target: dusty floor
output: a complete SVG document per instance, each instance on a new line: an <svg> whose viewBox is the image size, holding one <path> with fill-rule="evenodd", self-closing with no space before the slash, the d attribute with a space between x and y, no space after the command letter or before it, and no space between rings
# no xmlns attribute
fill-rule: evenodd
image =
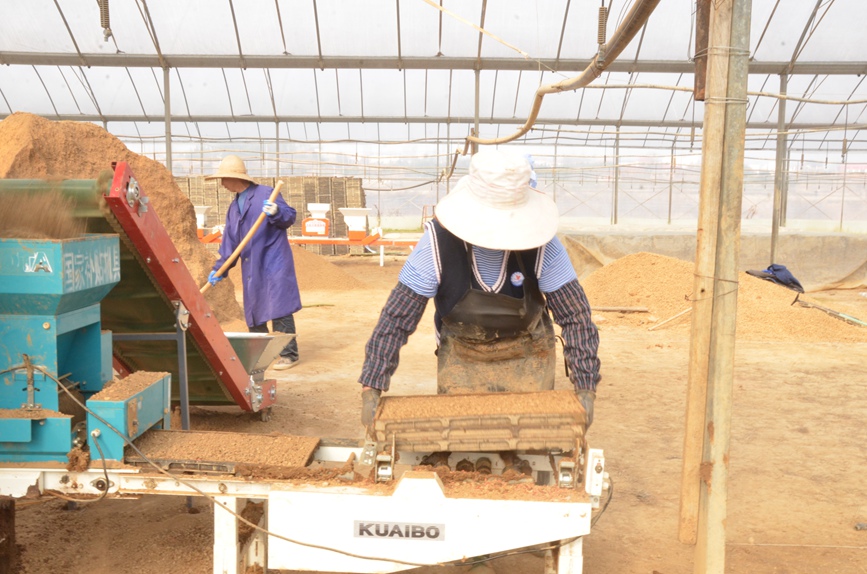
<svg viewBox="0 0 867 574"><path fill-rule="evenodd" d="M763 574L827 573L867 574L867 530L855 530L856 524L867 522L867 424L867 347L862 343L810 343L740 340L738 344L731 445L727 572ZM611 574L685 574L693 572L693 548L677 542L679 480L689 341L684 329L649 330L609 320L600 323L603 375L588 441L604 450L615 488L611 505L585 541L585 572ZM401 265L393 259L380 268L375 257L337 259L345 271L369 284L370 290L302 292L305 308L297 317L301 363L291 371L269 373L279 380L278 401L272 421L263 423L232 408L195 410L192 428L266 433L277 431L311 436L361 437L357 378L363 358L363 348ZM212 572L212 510L202 500L195 501L195 514L186 511L184 498L148 497L138 500L108 500L69 511L58 501L19 508L16 518L26 574L79 573L203 574ZM409 342L391 388L395 394L430 394L436 392L432 320L429 315ZM542 559L531 555L504 558L494 563L500 574L542 573ZM867 309L867 301L853 292L825 296L826 301L847 301L850 309ZM464 567L413 570L423 574L464 572ZM557 388L568 388L560 372Z"/></svg>

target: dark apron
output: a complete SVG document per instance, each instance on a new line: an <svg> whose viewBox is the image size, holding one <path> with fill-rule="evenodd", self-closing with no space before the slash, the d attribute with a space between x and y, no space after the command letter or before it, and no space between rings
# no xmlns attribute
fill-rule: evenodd
<svg viewBox="0 0 867 574"><path fill-rule="evenodd" d="M553 324L545 309L545 302L535 277L525 274L524 297L520 299L502 294L469 289L442 320L438 353L438 394L451 394L483 392L511 392L553 390L556 354ZM518 254L522 271L523 265Z"/></svg>

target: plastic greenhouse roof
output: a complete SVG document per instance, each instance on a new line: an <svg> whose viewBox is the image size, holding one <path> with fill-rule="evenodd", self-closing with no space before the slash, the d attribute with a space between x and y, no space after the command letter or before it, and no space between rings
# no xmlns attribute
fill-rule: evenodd
<svg viewBox="0 0 867 574"><path fill-rule="evenodd" d="M2 0L4 17L0 21L0 91L0 116L23 110L49 118L91 120L147 138L163 135L165 68L168 75L173 133L203 138L274 138L276 133L300 141L404 141L428 137L463 137L474 123L476 72L478 66L480 132L483 137L506 136L525 122L537 86L577 76L597 52L597 13L601 2L490 0L165 0L108 1L112 37L104 38L99 2L91 0ZM867 151L863 129L867 124L867 40L860 24L867 19L867 3L862 0L752 0L749 92L780 93L780 75L789 70L787 93L812 102L788 102L785 126L800 146L818 150L847 144L849 151ZM693 0L667 0L658 4L646 25L605 73L587 88L546 97L533 133L538 138L568 146L572 138L559 136L570 127L593 126L600 142L612 142L618 125L644 146L681 147L692 130L701 126L704 105L693 100L691 92L641 86L692 88L695 32ZM778 99L750 95L748 129L767 134L777 130ZM608 39L634 2L626 0L608 0ZM774 136L764 138L771 150Z"/></svg>

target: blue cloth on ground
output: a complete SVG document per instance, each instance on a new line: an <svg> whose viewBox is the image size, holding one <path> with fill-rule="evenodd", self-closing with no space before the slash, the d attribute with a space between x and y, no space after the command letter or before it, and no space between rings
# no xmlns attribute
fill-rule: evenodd
<svg viewBox="0 0 867 574"><path fill-rule="evenodd" d="M760 278L771 281L800 293L804 293L804 289L800 283L784 265L778 264L772 264L764 271L748 270L747 273Z"/></svg>

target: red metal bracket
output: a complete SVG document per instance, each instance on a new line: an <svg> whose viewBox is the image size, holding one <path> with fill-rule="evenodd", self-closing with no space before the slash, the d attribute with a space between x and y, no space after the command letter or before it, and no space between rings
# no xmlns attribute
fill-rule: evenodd
<svg viewBox="0 0 867 574"><path fill-rule="evenodd" d="M236 357L233 348L166 231L126 162L117 162L109 194L105 198L109 208L141 257L159 287L170 301L180 300L189 312L189 325L188 332L217 376L234 401L246 411L258 411L272 406L276 401L276 381L270 379L262 382L261 403L256 400L250 377Z"/></svg>

